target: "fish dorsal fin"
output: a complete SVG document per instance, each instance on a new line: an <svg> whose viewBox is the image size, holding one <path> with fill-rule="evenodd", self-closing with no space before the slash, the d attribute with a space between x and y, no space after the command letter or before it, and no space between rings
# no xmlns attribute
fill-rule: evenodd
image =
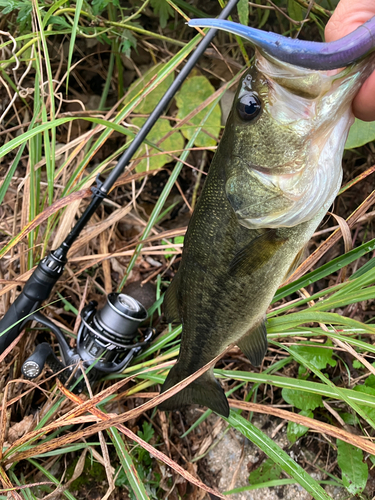
<svg viewBox="0 0 375 500"><path fill-rule="evenodd" d="M248 275L257 270L269 261L277 251L287 240L277 237L277 229L270 229L258 237L253 240L236 254L229 265L229 273L239 277Z"/></svg>
<svg viewBox="0 0 375 500"><path fill-rule="evenodd" d="M266 353L268 345L267 338L267 333L264 318L256 327L244 335L237 344L241 350L246 356L249 360L254 366L259 366L261 363Z"/></svg>
<svg viewBox="0 0 375 500"><path fill-rule="evenodd" d="M178 296L179 276L178 272L172 281L167 290L164 299L164 314L166 319L168 323L180 322L181 320L179 312L178 303Z"/></svg>

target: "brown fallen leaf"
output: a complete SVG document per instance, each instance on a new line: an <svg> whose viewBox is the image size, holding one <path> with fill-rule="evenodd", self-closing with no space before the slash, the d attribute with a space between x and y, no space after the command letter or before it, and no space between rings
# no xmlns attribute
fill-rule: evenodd
<svg viewBox="0 0 375 500"><path fill-rule="evenodd" d="M117 424L114 426L130 439L136 442L146 450L154 457L159 460L160 460L180 474L183 478L207 492L217 496L220 498L226 498L215 490L207 486L200 480L184 469L169 457L142 439L123 424ZM79 396L72 393L67 389L57 380L57 383L60 390L65 396L76 403L81 404L82 400ZM104 421L110 421L112 417L117 417L117 415L111 414L107 414L95 407L94 407L89 410L93 415L97 416Z"/></svg>
<svg viewBox="0 0 375 500"><path fill-rule="evenodd" d="M6 451L3 462L5 464L13 463L39 454L44 453L77 441L100 431L106 430L113 426L116 427L140 415L145 411L153 408L187 386L211 367L224 355L233 347L229 346L225 351L204 366L196 372L166 391L140 406L124 414L116 415L106 415L106 420L100 422L74 432L47 441L28 449L18 452L19 446L45 434L54 428L72 424L81 419L83 420L88 417L83 417L72 419L63 417L52 423L40 430L31 432L25 435L13 444L11 448ZM147 443L142 441L138 436L131 434L131 438L140 444L156 456L160 453ZM164 456L164 462L182 475L187 474L185 470L166 456ZM95 405L99 402L93 398L79 405L77 414L81 412L83 407L87 411L91 411L93 407L87 407L88 402ZM197 480L189 475L189 481L198 485ZM131 432L124 426L124 431L121 427L121 431L125 433ZM224 498L215 491L214 495Z"/></svg>
<svg viewBox="0 0 375 500"><path fill-rule="evenodd" d="M339 428L302 415L270 406L266 406L254 403L246 402L230 399L228 398L229 404L232 408L237 408L243 410L260 413L273 415L280 418L305 426L311 429L331 436L346 442L371 454L372 456L375 452L375 445L372 441L368 440Z"/></svg>
<svg viewBox="0 0 375 500"><path fill-rule="evenodd" d="M32 426L34 420L34 416L33 415L29 415L25 417L20 422L16 423L13 424L9 429L7 438L8 442L12 444L14 442L20 437L22 436L30 430Z"/></svg>

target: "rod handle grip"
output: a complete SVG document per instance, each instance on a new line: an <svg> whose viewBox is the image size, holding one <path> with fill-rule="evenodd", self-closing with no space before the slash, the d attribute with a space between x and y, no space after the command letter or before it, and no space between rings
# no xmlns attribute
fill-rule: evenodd
<svg viewBox="0 0 375 500"><path fill-rule="evenodd" d="M0 354L2 354L5 350L16 338L30 315L39 308L40 304L49 297L52 290L59 277L61 276L64 267L50 255L41 261L25 285L22 292L13 303L0 321Z"/></svg>

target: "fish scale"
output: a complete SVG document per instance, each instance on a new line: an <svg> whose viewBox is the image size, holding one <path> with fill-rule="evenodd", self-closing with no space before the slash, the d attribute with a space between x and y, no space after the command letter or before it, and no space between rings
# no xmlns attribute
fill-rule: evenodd
<svg viewBox="0 0 375 500"><path fill-rule="evenodd" d="M178 312L179 318L183 323L183 332L179 359L163 387L163 391L197 370L223 351L227 345L240 340L249 329L249 325L258 323L263 317L277 287L277 283L282 279L299 248L291 253L289 261L285 259L283 266L277 265L278 281L264 293L259 284L260 279L274 281L275 265L271 262L266 270L259 270L251 276L237 277L221 270L229 268L230 263L240 250L259 237L262 231L256 230L251 231L239 224L234 212L225 195L225 175L223 165L225 160L218 151L210 167L210 173L198 202L185 239L183 259L175 280L180 280L177 293ZM163 403L161 409L175 409L194 402L199 402L188 388ZM213 375L210 371L211 382L209 391L205 395L203 404L220 412L215 401L223 403L225 397L220 387L213 380ZM300 226L296 231L305 244L316 227L316 223L306 224L304 232ZM195 385L207 383L205 374ZM170 295L167 291L166 301L168 305Z"/></svg>
<svg viewBox="0 0 375 500"><path fill-rule="evenodd" d="M180 353L162 388L163 393L205 365L231 344L236 344L254 365L260 365L267 348L265 313L276 291L290 271L294 269L304 248L327 211L340 186L342 153L352 117L350 107L355 92L374 66L374 59L363 61L335 76L320 73L313 93L311 85L313 71L298 68L278 61L266 54L257 52L255 65L242 77L224 133L210 167L209 172L186 233L180 267L165 295L165 311L168 322L179 321L183 324ZM175 410L194 403L206 406L225 416L229 416L229 407L224 393L211 368L185 388L161 404L160 410ZM247 120L239 103L243 96L250 96L259 102L259 111L255 119ZM291 110L288 114L283 111L279 94L285 107ZM291 113L300 119L290 121ZM306 111L311 119L306 120ZM314 182L318 185L314 192Z"/></svg>

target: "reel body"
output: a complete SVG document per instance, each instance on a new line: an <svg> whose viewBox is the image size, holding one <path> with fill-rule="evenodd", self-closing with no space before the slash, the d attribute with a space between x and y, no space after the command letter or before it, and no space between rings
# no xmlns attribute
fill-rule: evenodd
<svg viewBox="0 0 375 500"><path fill-rule="evenodd" d="M138 334L138 326L148 318L147 312L143 305L135 299L123 293L112 293L107 296L107 302L103 308L97 310L97 304L94 300L81 310L81 324L78 332L76 348L72 349L69 345L61 329L50 319L38 312L31 315L28 319L37 321L51 330L55 335L59 343L61 362L55 355L49 343L42 343L37 346L34 352L24 363L22 367L22 373L28 378L36 378L41 372L46 362L57 375L65 384L71 377L76 383L81 376L82 369L87 370L88 379L92 384L105 374L121 372L151 339L153 331L149 329L146 333L143 342L133 342ZM82 390L84 386L83 381L76 385L76 390ZM80 368L76 368L80 362Z"/></svg>

